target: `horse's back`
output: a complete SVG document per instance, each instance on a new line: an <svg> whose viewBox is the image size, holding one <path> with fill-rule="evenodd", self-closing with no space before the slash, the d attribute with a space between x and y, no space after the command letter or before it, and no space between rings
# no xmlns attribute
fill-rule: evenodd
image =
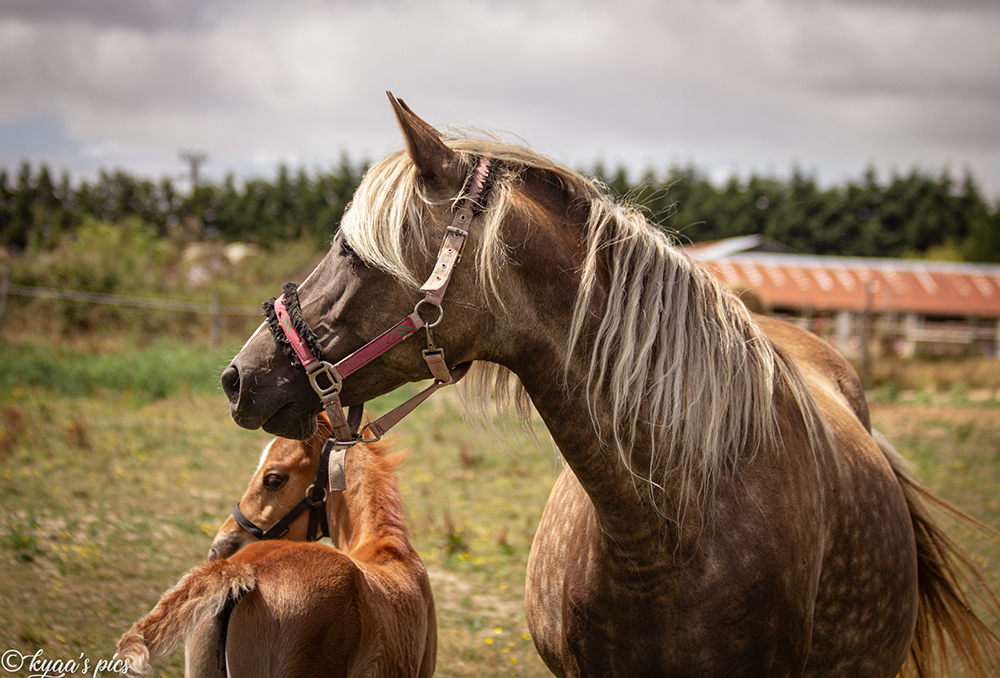
<svg viewBox="0 0 1000 678"><path fill-rule="evenodd" d="M810 332L790 323L766 316L755 316L755 320L770 340L794 362L815 394L816 388L823 388L840 400L856 417L865 429L870 430L870 414L862 383L856 372L847 360L829 344Z"/></svg>

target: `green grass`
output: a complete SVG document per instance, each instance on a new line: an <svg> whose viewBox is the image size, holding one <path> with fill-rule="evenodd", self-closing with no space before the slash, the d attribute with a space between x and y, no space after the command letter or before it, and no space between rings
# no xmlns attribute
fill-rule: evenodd
<svg viewBox="0 0 1000 678"><path fill-rule="evenodd" d="M227 401L218 391L218 376L230 353L166 344L92 352L27 343L0 345L0 636L0 649L31 654L43 648L48 659L110 659L119 635L151 608L162 592L204 557L215 531L244 490L268 435L240 429L229 418ZM438 676L548 676L527 634L523 608L524 573L531 541L549 490L561 465L543 430L534 438L514 428L481 429L466 423L459 414L459 390L443 389L392 432L400 446L411 452L399 471L414 543L432 574L439 624ZM873 406L873 421L912 460L932 489L993 527L1000 525L1000 424L996 408L889 402ZM998 586L1000 544L956 527L954 534L973 551ZM376 417L415 391L414 386L368 404ZM180 651L159 664L156 675L179 676L183 673Z"/></svg>
<svg viewBox="0 0 1000 678"><path fill-rule="evenodd" d="M107 390L143 399L154 400L185 392L211 393L219 391L218 376L235 351L231 349L208 351L197 345L174 343L157 344L143 348L128 344L103 352L87 351L49 342L0 342L0 389L10 391L17 388L33 387L71 397L90 395L100 390Z"/></svg>
<svg viewBox="0 0 1000 678"><path fill-rule="evenodd" d="M215 384L228 356L168 345L93 354L42 345L0 346L0 369L13 368L0 381L0 612L0 647L30 654L42 648L50 659L109 659L118 637L191 567L204 558L214 533L245 489L268 434L242 430L230 420L227 403ZM458 415L457 392L444 389L393 431L400 447L411 452L400 471L414 543L431 572L438 612L440 676L547 675L528 636L523 611L524 574L533 531L560 464L550 445L514 430L475 431ZM415 385L369 404L376 417L418 389ZM156 675L182 676L181 651L159 664Z"/></svg>

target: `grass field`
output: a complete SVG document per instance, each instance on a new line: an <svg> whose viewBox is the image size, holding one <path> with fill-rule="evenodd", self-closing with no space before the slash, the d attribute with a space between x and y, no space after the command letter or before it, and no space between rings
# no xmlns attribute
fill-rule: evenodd
<svg viewBox="0 0 1000 678"><path fill-rule="evenodd" d="M229 418L227 403L218 388L218 375L236 346L214 353L189 345L117 346L115 351L57 349L33 340L0 345L0 652L42 653L45 659L96 663L110 658L118 636L153 605L161 593L205 555L215 531L244 490L268 435L239 429ZM411 455L400 471L414 542L430 570L437 603L439 630L438 672L440 676L548 676L527 634L522 603L526 559L542 507L560 467L557 455L542 430L535 439L514 429L478 429L461 420L457 391L445 389L397 428L396 439ZM966 394L896 394L873 404L873 422L911 459L930 488L992 527L1000 529L1000 412L995 393L982 404L973 404ZM956 526L952 532L984 565L995 588L1000 588L1000 543ZM182 675L180 652L161 662L156 675ZM402 391L370 404L375 414L383 412L406 395Z"/></svg>

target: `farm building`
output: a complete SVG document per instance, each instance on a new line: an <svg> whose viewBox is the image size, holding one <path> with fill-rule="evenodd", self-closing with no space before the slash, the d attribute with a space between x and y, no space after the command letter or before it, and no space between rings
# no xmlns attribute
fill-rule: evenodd
<svg viewBox="0 0 1000 678"><path fill-rule="evenodd" d="M787 247L758 235L689 245L686 251L734 288L751 290L771 314L791 319L823 337L848 356L856 356L864 336L870 336L878 350L900 354L997 355L1000 344L1000 265L974 264L895 259L802 255L791 251Z"/></svg>

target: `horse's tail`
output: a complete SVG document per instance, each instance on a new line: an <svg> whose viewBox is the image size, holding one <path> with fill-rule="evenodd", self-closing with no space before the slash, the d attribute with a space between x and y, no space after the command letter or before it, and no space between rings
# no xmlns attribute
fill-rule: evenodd
<svg viewBox="0 0 1000 678"><path fill-rule="evenodd" d="M128 661L129 675L145 675L151 673L152 661L171 652L177 645L199 622L220 616L245 593L256 587L256 577L251 564L231 562L228 558L203 563L185 574L173 588L164 593L150 613L135 623L119 640L117 659Z"/></svg>
<svg viewBox="0 0 1000 678"><path fill-rule="evenodd" d="M1000 604L988 584L982 570L961 547L934 522L930 509L931 505L986 534L997 535L994 530L935 496L917 480L908 463L884 437L874 431L875 439L891 466L902 488L912 521L917 546L919 607L916 627L909 655L900 673L901 677L951 676L952 655L963 665L968 675L978 678L994 678L1000 674L1000 637L989 628L973 610L970 597L978 603L984 613L1000 621Z"/></svg>

